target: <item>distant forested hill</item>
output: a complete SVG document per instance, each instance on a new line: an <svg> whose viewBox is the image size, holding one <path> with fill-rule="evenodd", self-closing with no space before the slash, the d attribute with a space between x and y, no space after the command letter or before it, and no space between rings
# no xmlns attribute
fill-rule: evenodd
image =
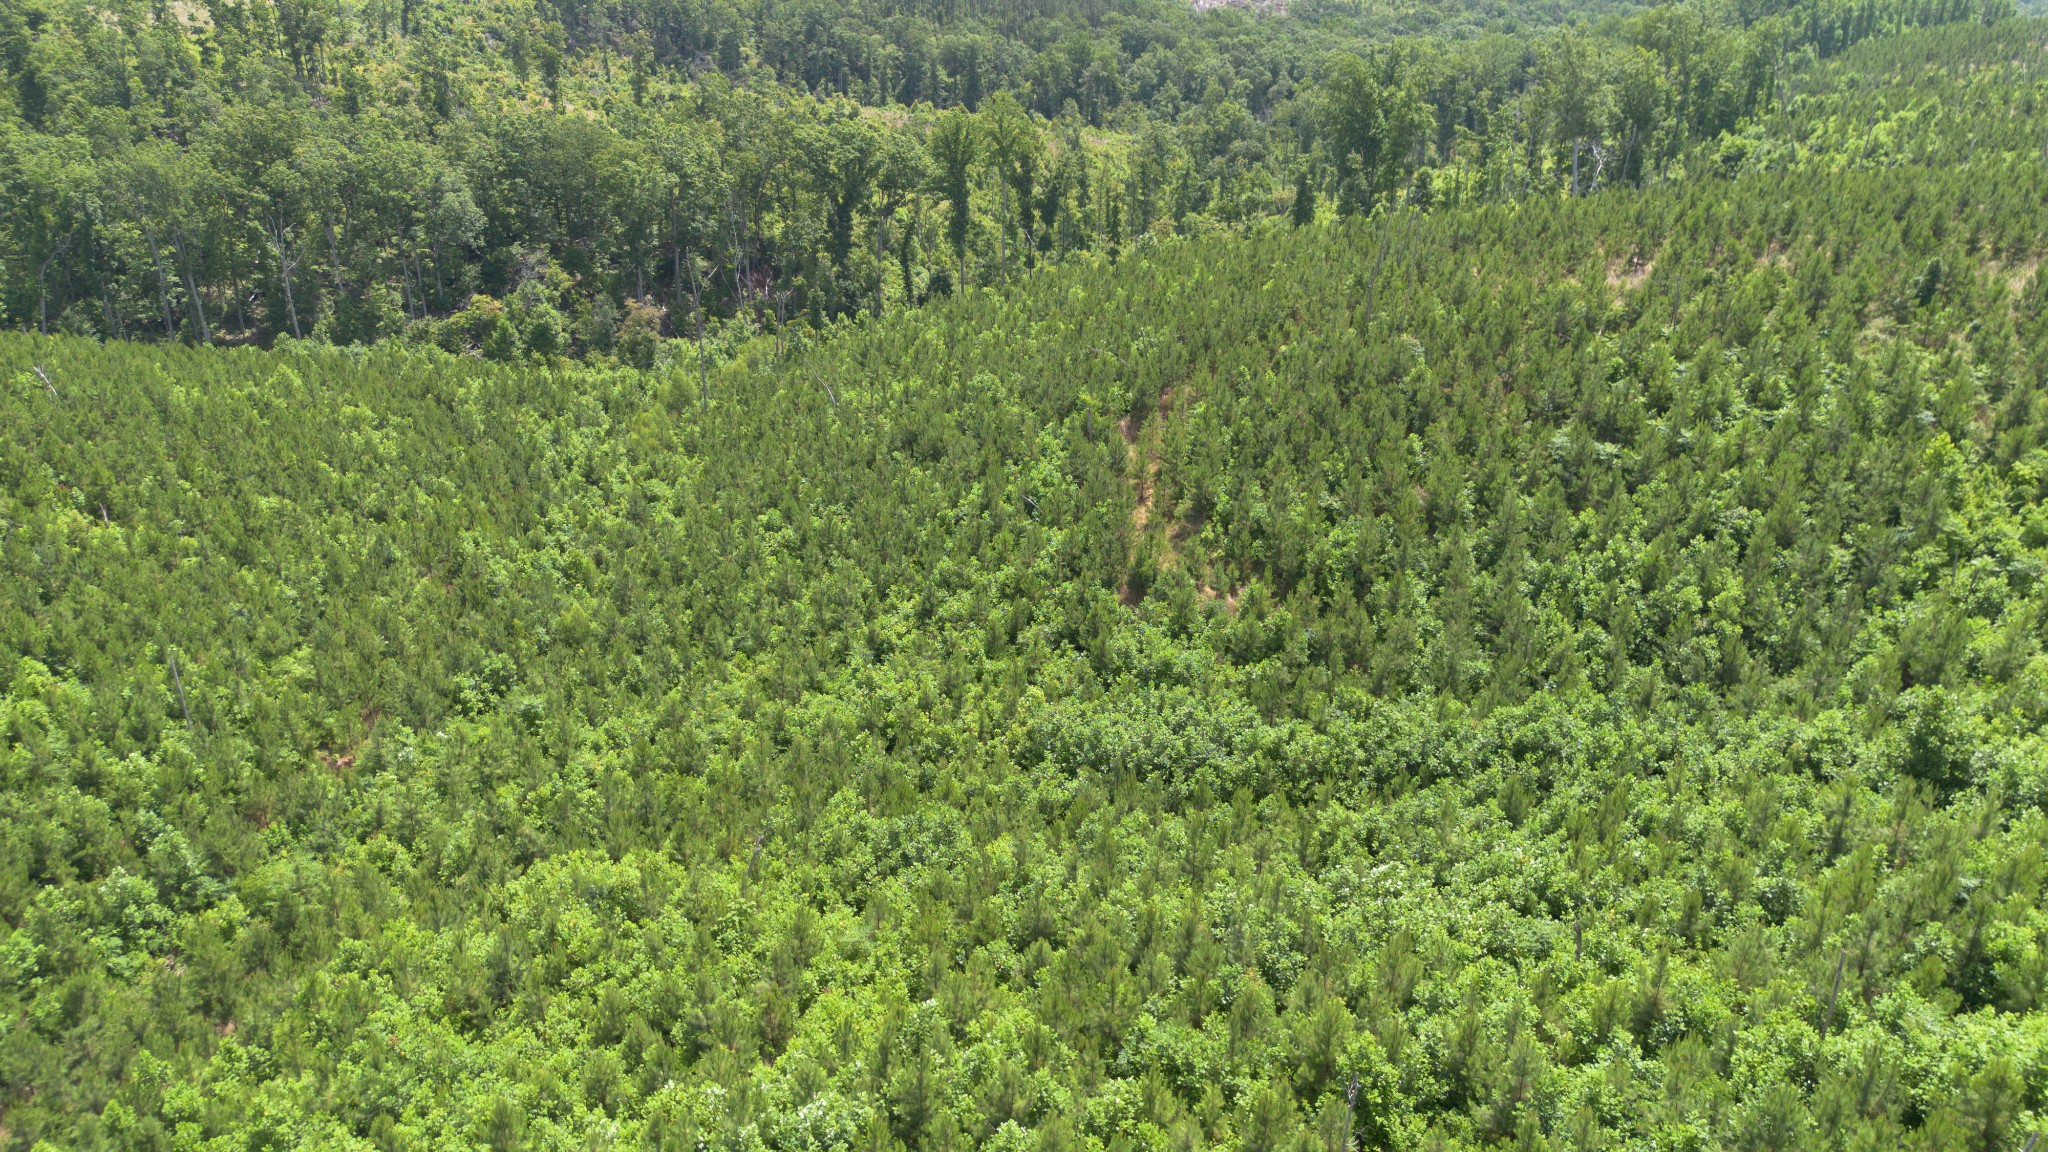
<svg viewBox="0 0 2048 1152"><path fill-rule="evenodd" d="M18 334L0 337L0 1134L6 1148L969 1149L2020 1149L2041 1126L2048 1081L2048 653L2048 295L2041 260L2048 27L2013 21L1887 36L1782 76L1779 103L1647 182L1377 210L1075 251L1051 269L814 335L760 336L646 371L553 359L503 365L416 347L220 349Z"/></svg>
<svg viewBox="0 0 2048 1152"><path fill-rule="evenodd" d="M1749 120L1787 106L1802 68L1871 36L1921 25L1985 24L2012 13L2009 0L1805 0L1664 6L1299 3L1282 19L1227 8L1199 14L1177 0L915 3L892 0L206 0L20 0L0 7L0 325L43 333L213 344L406 342L512 362L573 358L648 367L687 355L721 355L760 330L804 332L922 302L1076 254L1115 255L1154 235L1246 230L1269 218L1366 215L1387 206L1498 203L1672 182Z"/></svg>

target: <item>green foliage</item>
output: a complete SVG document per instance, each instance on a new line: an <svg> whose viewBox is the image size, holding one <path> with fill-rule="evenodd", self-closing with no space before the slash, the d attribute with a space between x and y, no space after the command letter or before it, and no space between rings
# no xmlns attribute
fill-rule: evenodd
<svg viewBox="0 0 2048 1152"><path fill-rule="evenodd" d="M500 360L565 358L648 365L648 340L691 339L702 361L707 320L792 338L1081 253L1118 254L1142 235L1247 229L1327 197L1347 216L1402 202L1423 207L1576 195L1741 167L1762 143L1734 133L1783 103L1786 72L1883 32L1916 25L1973 26L2007 14L2008 2L1801 4L1755 11L1696 2L1575 23L1605 5L1556 10L1406 7L1397 19L1343 2L1307 3L1286 19L1190 10L1176 0L971 5L742 0L463 0L435 5L289 0L173 5L130 0L22 0L0 29L0 225L0 324L37 332L234 344L412 342ZM474 322L478 295L512 307L509 332ZM1934 299L1937 275L1901 299ZM1547 32L1536 49L1502 32Z"/></svg>
<svg viewBox="0 0 2048 1152"><path fill-rule="evenodd" d="M2039 25L2015 22L1882 38L1794 72L1800 90L1668 157L1677 174L1611 181L1559 136L1552 195L1464 198L1456 175L1367 211L1072 251L1033 276L774 343L692 302L681 356L641 300L598 312L570 249L523 248L508 291L420 246L408 291L444 293L420 347L334 348L316 340L328 268L291 284L314 335L266 350L0 337L0 1136L9 1148L2019 1148L2040 1125L2048 1020L2048 654L2048 289L2040 278ZM1006 112L946 114L987 182L967 224L1034 248L1061 226ZM683 296L718 236L683 208L764 176L679 119L678 146L607 159L661 168ZM488 183L425 182L446 244L491 228L512 183L547 184L545 227L587 238L589 187L503 152ZM825 188L932 189L953 154L897 153L824 131L792 142ZM563 149L625 147L538 113L435 131L482 155L539 134ZM158 230L166 325L228 311L183 280L220 249ZM157 152L136 173L265 212L307 187L285 170L225 192ZM307 7L279 25L293 68L334 69L333 12ZM16 106L46 120L79 102L13 58ZM328 243L299 219L252 237L275 268ZM566 64L544 34L519 48L541 79ZM605 331L623 368L564 359ZM220 7L216 30L268 12Z"/></svg>

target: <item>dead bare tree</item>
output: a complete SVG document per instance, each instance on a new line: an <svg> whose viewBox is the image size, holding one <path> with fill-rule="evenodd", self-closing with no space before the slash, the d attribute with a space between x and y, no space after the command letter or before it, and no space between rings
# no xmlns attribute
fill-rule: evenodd
<svg viewBox="0 0 2048 1152"><path fill-rule="evenodd" d="M286 250L287 243L291 241L291 227L282 218L281 213L273 212L266 220L265 232L270 242L278 265L280 286L284 296L290 325L294 338L303 338L296 308L292 282L294 272L303 258L302 246L292 242L292 253L288 256Z"/></svg>

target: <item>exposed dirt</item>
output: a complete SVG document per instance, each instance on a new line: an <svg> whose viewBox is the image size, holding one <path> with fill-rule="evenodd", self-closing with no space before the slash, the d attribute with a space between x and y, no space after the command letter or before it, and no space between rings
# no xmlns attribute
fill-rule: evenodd
<svg viewBox="0 0 2048 1152"><path fill-rule="evenodd" d="M1163 423L1168 398L1162 393L1157 420L1142 421L1138 413L1128 413L1118 421L1117 428L1126 445L1127 457L1133 465L1137 477L1134 483L1136 500L1132 516L1130 563L1135 563L1138 548L1151 522L1159 468L1159 425ZM1118 589L1119 600L1127 606L1135 606L1143 597L1127 580Z"/></svg>
<svg viewBox="0 0 2048 1152"><path fill-rule="evenodd" d="M1127 451L1138 460L1140 466L1136 483L1137 500L1133 514L1132 523L1134 540L1143 535L1151 521L1160 466L1158 436L1151 437L1149 444L1140 444L1140 437L1144 428L1133 415L1127 415L1118 422L1118 428L1127 446ZM1167 399L1162 396L1159 409L1159 422L1164 423Z"/></svg>
<svg viewBox="0 0 2048 1152"><path fill-rule="evenodd" d="M1160 468L1161 439L1171 406L1172 390L1163 389L1153 413L1128 413L1117 422L1118 430L1124 441L1135 478L1134 485L1136 499L1132 519L1130 563L1135 563L1138 547L1152 527ZM1166 532L1165 554L1160 562L1163 567L1179 563L1174 531ZM1119 599L1128 606L1136 605L1143 597L1126 581L1118 589Z"/></svg>
<svg viewBox="0 0 2048 1152"><path fill-rule="evenodd" d="M1185 568L1185 544L1199 534L1204 526L1202 517L1182 514L1165 523L1159 522L1158 496L1163 434L1170 417L1176 391L1170 386L1163 391L1152 413L1126 415L1116 425L1129 453L1135 498L1131 524L1131 562L1135 562L1138 548L1149 532L1161 544L1160 569ZM1198 597L1204 602L1219 601L1232 611L1238 604L1237 590L1219 590L1209 585L1207 572L1193 573L1198 583ZM1135 606L1143 597L1126 582L1118 590L1119 599L1128 606Z"/></svg>
<svg viewBox="0 0 2048 1152"><path fill-rule="evenodd" d="M1608 261L1606 267L1606 281L1608 285L1626 292L1640 287L1646 282L1654 267L1654 260L1647 258L1640 253L1634 253L1626 256L1617 256Z"/></svg>
<svg viewBox="0 0 2048 1152"><path fill-rule="evenodd" d="M362 749L372 737L381 715L381 710L374 707L362 709L360 715L367 729L363 738L344 751L338 752L326 749L316 750L315 757L320 764L331 772L345 772L353 768Z"/></svg>
<svg viewBox="0 0 2048 1152"><path fill-rule="evenodd" d="M2041 256L2035 255L2004 269L2004 279L2009 294L2015 301L2021 297L2037 273L2041 263Z"/></svg>

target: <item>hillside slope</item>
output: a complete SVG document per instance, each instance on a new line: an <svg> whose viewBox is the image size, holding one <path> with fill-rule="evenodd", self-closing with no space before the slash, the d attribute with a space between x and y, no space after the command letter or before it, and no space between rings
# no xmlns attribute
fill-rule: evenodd
<svg viewBox="0 0 2048 1152"><path fill-rule="evenodd" d="M182 349L0 336L0 685L0 1140L17 1147L1263 1148L1655 1147L2010 1148L2025 1138L2046 1090L2048 602L2048 287L2039 276L2038 27L2010 24L1866 46L1852 78L1898 70L1880 119L1839 83L1723 149L1724 174L1638 191L1149 245L778 350L766 344L702 374L502 367L428 353ZM1955 107L1948 84L1982 84L1977 145L1958 160L1919 100Z"/></svg>

